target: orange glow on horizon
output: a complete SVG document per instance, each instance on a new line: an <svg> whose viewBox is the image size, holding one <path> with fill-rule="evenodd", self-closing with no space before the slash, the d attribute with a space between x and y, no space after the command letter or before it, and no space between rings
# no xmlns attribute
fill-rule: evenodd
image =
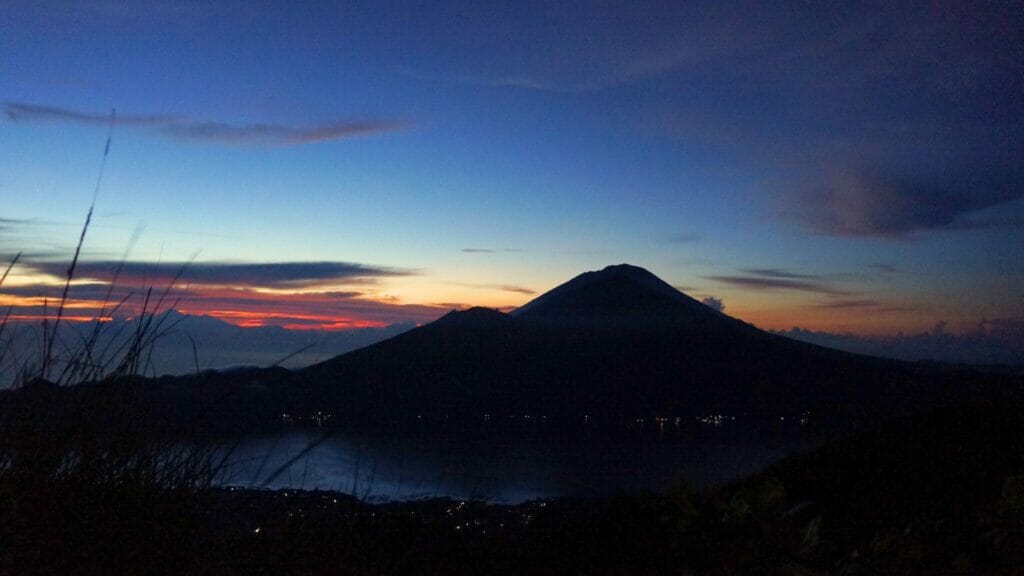
<svg viewBox="0 0 1024 576"><path fill-rule="evenodd" d="M40 296L18 296L6 294L0 294L0 306L5 307L20 307L33 308L47 306L52 309L56 309L60 304L60 298L47 298ZM70 298L63 303L64 309L99 309L105 306L112 307L113 303L94 300L86 300Z"/></svg>
<svg viewBox="0 0 1024 576"><path fill-rule="evenodd" d="M57 314L37 315L30 315L22 314L12 315L5 317L10 321L57 321ZM70 315L63 315L59 318L63 321L74 322L87 322L98 321L102 323L110 322L114 319L109 316L98 317L94 316Z"/></svg>

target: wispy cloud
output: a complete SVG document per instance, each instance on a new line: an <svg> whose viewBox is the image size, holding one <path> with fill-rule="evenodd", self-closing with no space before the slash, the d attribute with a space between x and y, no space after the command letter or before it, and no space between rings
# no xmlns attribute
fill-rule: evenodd
<svg viewBox="0 0 1024 576"><path fill-rule="evenodd" d="M743 270L744 273L770 278L795 279L810 279L817 278L817 276L808 274L798 273L776 268L752 268Z"/></svg>
<svg viewBox="0 0 1024 576"><path fill-rule="evenodd" d="M884 172L842 172L814 182L792 196L784 211L806 227L821 233L838 236L903 238L922 231L957 229L980 229L1021 224L1024 220L1021 215L1001 213L989 215L984 211L1024 198L1024 184L1007 175L1000 177L985 175L947 179L937 184Z"/></svg>
<svg viewBox="0 0 1024 576"><path fill-rule="evenodd" d="M883 303L874 299L842 299L819 303L814 305L815 308L830 309L849 309L878 308L883 306Z"/></svg>
<svg viewBox="0 0 1024 576"><path fill-rule="evenodd" d="M805 292L835 297L840 296L849 296L851 292L831 285L819 276L798 273L772 268L764 269L743 269L741 275L720 275L708 276L706 278L722 283L746 289L767 290L785 290Z"/></svg>
<svg viewBox="0 0 1024 576"><path fill-rule="evenodd" d="M171 123L163 127L163 132L172 137L184 140L221 143L236 145L255 145L276 146L305 144L329 141L382 132L393 131L403 127L399 122L362 121L360 122L336 123L303 128L266 124L254 124L239 126L216 122Z"/></svg>
<svg viewBox="0 0 1024 576"><path fill-rule="evenodd" d="M198 121L176 116L164 115L118 115L114 121L116 125L148 129L162 136L178 140L242 146L284 146L317 143L397 130L405 128L407 124L397 121L367 120L321 124L302 127L260 123L239 125L213 121ZM62 122L86 125L106 125L110 120L110 115L72 110L58 107L12 102L5 103L5 113L9 120L16 122Z"/></svg>
<svg viewBox="0 0 1024 576"><path fill-rule="evenodd" d="M708 279L742 288L762 290L792 290L834 296L848 295L847 291L835 288L816 282L747 276L707 276Z"/></svg>
<svg viewBox="0 0 1024 576"><path fill-rule="evenodd" d="M453 284L476 289L493 290L530 295L535 294L534 290L520 286L504 284L494 284L466 283L459 282Z"/></svg>
<svg viewBox="0 0 1024 576"><path fill-rule="evenodd" d="M111 119L111 113L92 113L76 111L59 107L13 102L6 102L5 107L5 113L9 120L17 122L66 122L91 125L107 125ZM119 115L114 119L115 125L126 126L161 126L183 121L177 117L165 115Z"/></svg>
<svg viewBox="0 0 1024 576"><path fill-rule="evenodd" d="M498 285L494 287L503 291L531 295L537 292L533 290L528 288L518 286L510 285Z"/></svg>

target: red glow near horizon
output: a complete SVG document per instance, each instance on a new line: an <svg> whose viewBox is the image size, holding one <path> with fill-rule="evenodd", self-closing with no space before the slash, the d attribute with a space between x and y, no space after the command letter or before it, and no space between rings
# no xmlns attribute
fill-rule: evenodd
<svg viewBox="0 0 1024 576"><path fill-rule="evenodd" d="M356 318L316 314L306 314L275 312L266 312L231 310L195 310L182 308L178 311L184 314L206 315L245 328L252 328L270 326L277 326L290 330L340 330L360 328L385 327L387 323Z"/></svg>
<svg viewBox="0 0 1024 576"><path fill-rule="evenodd" d="M249 328L275 326L290 330L315 330L338 331L353 329L383 327L399 322L422 322L434 320L448 310L431 305L405 304L390 301L356 297L348 293L266 293L255 289L196 286L171 292L167 300L181 313L196 316L208 316L241 327ZM121 319L139 314L138 291L131 287L116 287L111 299L122 304L114 307L106 301L88 297L76 298L74 293L63 305L66 312L75 312L63 318L71 323L89 322L101 315L106 323L115 317ZM5 294L0 291L0 306L10 307L12 314L8 320L22 322L55 319L53 306L47 308L48 300L39 296ZM168 308L162 304L159 310L145 310L146 315L166 312Z"/></svg>

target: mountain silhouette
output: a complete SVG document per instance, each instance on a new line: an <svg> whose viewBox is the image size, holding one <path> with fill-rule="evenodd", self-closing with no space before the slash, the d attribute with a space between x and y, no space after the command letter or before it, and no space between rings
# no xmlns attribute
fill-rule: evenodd
<svg viewBox="0 0 1024 576"><path fill-rule="evenodd" d="M574 421L584 415L619 421L650 417L690 416L710 413L745 414L769 419L810 412L848 420L873 419L962 397L968 387L955 385L951 375L908 364L845 353L776 336L713 309L680 292L644 268L623 264L579 275L508 314L484 308L453 311L438 320L385 341L334 358L298 372L299 385L315 402L330 405L349 418L400 418L426 414L470 418L483 414L538 415Z"/></svg>
<svg viewBox="0 0 1024 576"><path fill-rule="evenodd" d="M511 313L512 317L527 322L568 325L619 325L625 327L673 322L682 327L712 326L730 319L680 292L645 269L626 264L605 267L603 270L584 273L538 297Z"/></svg>

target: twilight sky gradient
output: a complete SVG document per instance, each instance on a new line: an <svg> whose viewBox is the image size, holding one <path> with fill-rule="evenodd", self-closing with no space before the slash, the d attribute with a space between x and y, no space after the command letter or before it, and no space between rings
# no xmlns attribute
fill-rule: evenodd
<svg viewBox="0 0 1024 576"><path fill-rule="evenodd" d="M190 261L172 295L179 309L246 325L343 328L430 320L456 304L513 307L585 270L622 262L643 266L697 298L718 297L728 313L766 328L881 334L927 330L943 320L951 331L975 330L985 320L1024 326L1024 12L1015 3L825 4L763 3L465 3L129 2L4 1L0 21L0 257L25 252L0 295L15 317L39 316L40 295L55 296L93 193L112 107L118 118L73 303L75 319L96 316L118 261L129 251L116 294L146 284L167 284Z"/></svg>

